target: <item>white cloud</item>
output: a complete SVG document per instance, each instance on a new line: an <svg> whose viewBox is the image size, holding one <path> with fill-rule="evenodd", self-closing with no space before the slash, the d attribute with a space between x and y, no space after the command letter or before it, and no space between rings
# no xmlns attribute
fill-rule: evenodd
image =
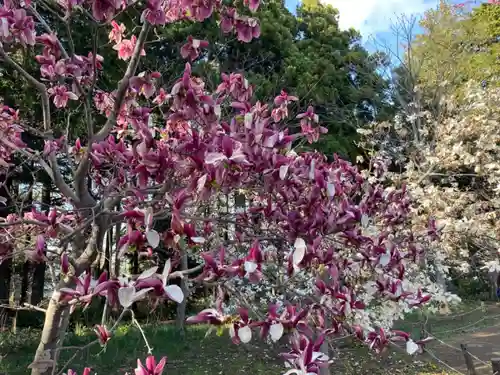
<svg viewBox="0 0 500 375"><path fill-rule="evenodd" d="M390 30L391 23L394 21L396 17L402 15L421 14L426 10L434 7L440 2L437 0L322 0L323 2L331 5L338 9L340 15L339 21L341 29L346 29L352 27L360 31L364 38L368 38L374 34Z"/></svg>

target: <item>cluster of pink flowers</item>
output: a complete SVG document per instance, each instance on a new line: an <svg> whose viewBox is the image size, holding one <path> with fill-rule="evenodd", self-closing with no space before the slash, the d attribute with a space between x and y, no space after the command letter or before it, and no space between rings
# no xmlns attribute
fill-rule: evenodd
<svg viewBox="0 0 500 375"><path fill-rule="evenodd" d="M19 123L19 113L12 108L2 105L0 111L0 138L3 140L0 143L0 171L8 168L11 164L12 154L18 150L26 147L25 143L22 141L21 137L23 130Z"/></svg>

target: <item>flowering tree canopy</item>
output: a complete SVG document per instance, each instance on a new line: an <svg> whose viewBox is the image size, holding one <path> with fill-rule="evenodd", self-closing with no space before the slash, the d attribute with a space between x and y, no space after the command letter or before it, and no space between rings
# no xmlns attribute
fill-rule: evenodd
<svg viewBox="0 0 500 375"><path fill-rule="evenodd" d="M217 0L149 1L145 3L96 0L59 2L50 5L50 11L66 23L76 14L83 14L89 24L107 28L111 45L126 67L114 90L108 91L101 84L106 76L106 61L100 56L97 43L84 56L74 52L70 38L59 37L39 11L48 4L6 1L1 8L0 58L38 91L43 115L44 151L27 148L21 134L38 130L15 109L3 106L0 122L1 167L4 174L17 167L14 157L33 160L48 173L65 203L44 213L35 209L23 215L11 214L0 223L3 258L13 256L17 249L16 237L29 232L35 243L25 255L34 262L57 263L61 280L52 293L39 346L31 366L32 374L52 374L70 314L77 306L88 306L94 298L105 297L108 305L133 315L132 304L147 297L155 303L166 299L180 304L186 297L184 291L170 281L189 278L194 270L172 271L172 265L184 252L199 254L203 260L201 274L191 281L216 285L220 295L213 306L186 320L189 324L206 323L228 330L235 344L248 343L257 329L264 340L290 340L290 352L282 354L289 374L316 374L331 361L320 347L332 335L351 334L380 352L392 341L403 340L409 353L415 353L423 342L414 342L406 333L390 330L391 324L401 313L429 301L430 295L418 287L426 247L438 234L433 222L419 233L410 227L412 203L405 186L386 188L380 179L387 166L381 161L374 164L371 176L365 176L352 165L334 156L331 160L317 152L299 153L294 150L304 141L313 144L326 129L321 126L312 106L294 119L288 119L288 108L298 99L283 90L270 105L253 100L253 87L240 73L224 73L215 92L207 92L203 79L192 75L190 63L210 41L189 38L179 52L187 61L183 75L170 87L159 87L157 72L139 70L141 57L147 54L147 41L155 28L179 21L200 22L215 14L224 33L234 32L239 40L246 43L259 36L259 21ZM162 242L177 251L161 270L156 265L125 281L104 273L94 281L89 268L102 247L107 228L122 222L127 228L117 244L120 255L132 252L151 254ZM88 129L85 142L52 135L53 111L69 111L74 106L81 108ZM243 194L247 203L239 210L224 213L207 210L219 197L237 193ZM40 73L32 76L17 61L17 50L35 48ZM264 307L249 302L243 283L273 290ZM144 362L139 359L135 374L161 374L167 361L150 356ZM140 33L128 29L117 20L129 7L140 11ZM97 342L107 345L119 321L113 327L97 326ZM154 229L154 222L169 216L170 228L162 233ZM61 162L72 165L71 183L63 177ZM243 1L250 13L258 9L258 1ZM224 295L228 293L235 309L225 309ZM230 225L229 236L220 235Z"/></svg>
<svg viewBox="0 0 500 375"><path fill-rule="evenodd" d="M417 113L419 127L415 128L411 123L417 123L416 119L401 115L396 116L394 121L376 124L372 128L362 130L364 147L376 150L375 154L391 158L402 166L402 173L389 173L386 177L405 181L409 190L418 203L415 207L417 213L414 217L413 225L418 228L426 224L427 217L432 214L441 230L440 240L433 249L432 255L439 260L440 273L447 274L451 269L462 274L482 268L494 273L499 271L498 217L500 180L499 175L500 166L496 150L500 135L498 127L500 96L497 80L484 88L479 81L469 81L458 94L443 96L440 116L434 116L428 110ZM419 130L418 143L413 143L413 129Z"/></svg>

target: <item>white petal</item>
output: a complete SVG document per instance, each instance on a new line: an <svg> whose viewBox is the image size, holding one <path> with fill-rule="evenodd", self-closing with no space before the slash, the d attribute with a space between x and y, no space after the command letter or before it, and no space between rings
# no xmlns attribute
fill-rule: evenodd
<svg viewBox="0 0 500 375"><path fill-rule="evenodd" d="M419 347L414 341L410 340L406 342L406 349L407 353L411 355L415 353L419 350Z"/></svg>
<svg viewBox="0 0 500 375"><path fill-rule="evenodd" d="M253 120L253 114L250 112L249 112L245 114L244 119L244 124L245 128L250 129L251 129Z"/></svg>
<svg viewBox="0 0 500 375"><path fill-rule="evenodd" d="M245 327L241 327L238 331L238 336L242 343L247 343L251 341L252 336L252 332L250 327L248 326L243 326Z"/></svg>
<svg viewBox="0 0 500 375"><path fill-rule="evenodd" d="M391 259L391 256L388 254L384 254L380 257L379 262L379 264L382 266L387 266L389 263Z"/></svg>
<svg viewBox="0 0 500 375"><path fill-rule="evenodd" d="M155 288L144 288L146 289L142 289L134 294L133 298L133 302L135 302L141 300L146 296L148 292L154 289Z"/></svg>
<svg viewBox="0 0 500 375"><path fill-rule="evenodd" d="M205 243L205 238L201 237L193 237L189 238L195 243L201 244Z"/></svg>
<svg viewBox="0 0 500 375"><path fill-rule="evenodd" d="M364 214L363 214L361 218L361 224L364 228L368 227L369 223L369 219L368 215Z"/></svg>
<svg viewBox="0 0 500 375"><path fill-rule="evenodd" d="M218 118L222 117L221 116L221 106L219 105L215 105L214 108L214 113L217 117Z"/></svg>
<svg viewBox="0 0 500 375"><path fill-rule="evenodd" d="M293 265L298 265L303 259L305 255L306 251L306 246L305 241L301 238L297 238L295 241L294 247L293 258Z"/></svg>
<svg viewBox="0 0 500 375"><path fill-rule="evenodd" d="M282 336L284 332L284 328L282 324L281 323L277 323L272 325L271 326L269 332L271 339L274 342L278 341Z"/></svg>
<svg viewBox="0 0 500 375"><path fill-rule="evenodd" d="M336 191L335 189L335 185L331 183L328 183L327 186L327 193L328 197L332 197L334 196Z"/></svg>
<svg viewBox="0 0 500 375"><path fill-rule="evenodd" d="M249 273L252 273L256 271L257 269L257 264L253 262L247 261L245 261L244 266L245 271Z"/></svg>
<svg viewBox="0 0 500 375"><path fill-rule="evenodd" d="M198 179L197 184L197 191L200 192L202 191L205 186L207 179L208 174L204 174L203 176Z"/></svg>
<svg viewBox="0 0 500 375"><path fill-rule="evenodd" d="M313 362L317 360L324 361L328 361L329 357L323 353L321 352L313 352L312 356L312 360Z"/></svg>
<svg viewBox="0 0 500 375"><path fill-rule="evenodd" d="M145 211L145 217L144 219L146 227L149 229L152 224L153 220L153 211L152 207L148 207Z"/></svg>
<svg viewBox="0 0 500 375"><path fill-rule="evenodd" d="M315 160L312 160L310 165L309 178L311 180L313 180L315 176Z"/></svg>
<svg viewBox="0 0 500 375"><path fill-rule="evenodd" d="M234 325L230 325L229 330L229 334L232 339L235 335L235 332Z"/></svg>
<svg viewBox="0 0 500 375"><path fill-rule="evenodd" d="M400 297L402 294L402 284L400 283L398 283L396 287L396 289L395 293L394 293L396 297Z"/></svg>
<svg viewBox="0 0 500 375"><path fill-rule="evenodd" d="M131 306L133 302L133 298L135 293L135 288L133 287L123 287L125 288L120 288L118 291L118 298L120 303L122 307L127 308Z"/></svg>
<svg viewBox="0 0 500 375"><path fill-rule="evenodd" d="M168 279L169 274L171 270L171 262L170 258L165 261L165 263L164 268L162 274L162 278L164 285L165 285Z"/></svg>
<svg viewBox="0 0 500 375"><path fill-rule="evenodd" d="M221 153L213 152L211 153L207 153L207 154L205 158L205 163L208 164L216 164L222 161L227 159L225 155Z"/></svg>
<svg viewBox="0 0 500 375"><path fill-rule="evenodd" d="M139 275L137 279L139 280L149 278L155 274L157 273L158 267L156 266L154 267L153 267L144 271Z"/></svg>
<svg viewBox="0 0 500 375"><path fill-rule="evenodd" d="M147 232L146 233L146 238L149 244L152 248L155 248L159 246L160 241L160 237L157 231L156 231L152 229Z"/></svg>
<svg viewBox="0 0 500 375"><path fill-rule="evenodd" d="M170 299L178 303L182 303L184 299L184 295L181 288L179 286L175 285L169 285L164 287L165 292Z"/></svg>
<svg viewBox="0 0 500 375"><path fill-rule="evenodd" d="M279 172L279 176L281 180L284 180L286 177L288 171L289 165L284 165L280 167Z"/></svg>

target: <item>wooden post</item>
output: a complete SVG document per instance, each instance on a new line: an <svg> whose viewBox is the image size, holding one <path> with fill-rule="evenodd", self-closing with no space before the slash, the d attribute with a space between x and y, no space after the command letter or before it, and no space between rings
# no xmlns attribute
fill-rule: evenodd
<svg viewBox="0 0 500 375"><path fill-rule="evenodd" d="M500 358L492 358L491 361L493 373L493 375L500 375Z"/></svg>
<svg viewBox="0 0 500 375"><path fill-rule="evenodd" d="M466 345L464 344L459 345L461 346L462 352L464 356L469 375L477 375L472 357L468 351Z"/></svg>

